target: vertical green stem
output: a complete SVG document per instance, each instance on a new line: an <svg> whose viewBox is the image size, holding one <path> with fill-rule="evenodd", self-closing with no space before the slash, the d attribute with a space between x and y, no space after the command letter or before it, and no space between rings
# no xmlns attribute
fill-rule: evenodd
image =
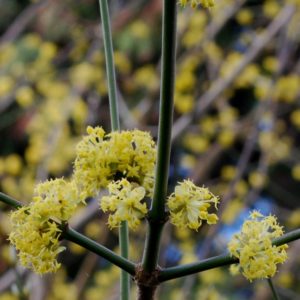
<svg viewBox="0 0 300 300"><path fill-rule="evenodd" d="M127 259L128 259L129 255L129 239L128 226L126 221L122 221L119 230L119 239L121 254L121 256ZM121 271L120 287L121 291L121 299L124 300L129 300L130 298L130 279L129 275L126 271L122 270Z"/></svg>
<svg viewBox="0 0 300 300"><path fill-rule="evenodd" d="M280 300L279 296L274 286L271 278L268 278L267 280L273 296L274 300Z"/></svg>
<svg viewBox="0 0 300 300"><path fill-rule="evenodd" d="M106 65L108 82L109 101L110 107L111 125L112 131L120 130L120 126L118 108L117 93L116 78L114 64L113 52L112 37L110 25L109 11L108 6L107 0L99 0L101 17L102 19L102 28L104 44ZM127 222L122 222L119 231L119 240L120 244L121 254L124 258L128 258L128 247L129 243L128 228ZM121 300L129 300L130 280L129 275L125 271L121 270Z"/></svg>
<svg viewBox="0 0 300 300"><path fill-rule="evenodd" d="M118 109L117 94L116 77L115 73L113 52L112 37L110 25L110 21L108 5L107 0L99 0L100 8L100 12L102 20L102 29L104 46L105 54L106 65L108 84L108 89L110 109L111 123L112 131L120 130L119 116Z"/></svg>
<svg viewBox="0 0 300 300"><path fill-rule="evenodd" d="M165 201L167 193L167 188L169 171L171 144L171 135L173 116L174 83L175 71L176 36L176 11L177 1L171 0L164 0L163 9L162 42L162 58L161 81L160 104L158 142L158 146L157 163L155 179L153 203L149 215L149 227L146 239L143 261L143 267L146 272L150 272L154 270L158 261L160 237L166 216L165 211Z"/></svg>

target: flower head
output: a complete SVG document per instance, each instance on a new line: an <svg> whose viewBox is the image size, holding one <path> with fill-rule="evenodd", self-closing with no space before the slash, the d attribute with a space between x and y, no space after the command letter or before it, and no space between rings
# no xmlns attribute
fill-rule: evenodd
<svg viewBox="0 0 300 300"><path fill-rule="evenodd" d="M239 258L239 265L232 265L231 272L236 273L241 272L245 277L251 281L258 278L268 278L274 276L276 270L276 266L278 263L282 263L288 258L285 250L288 246L287 245L277 246L272 245L272 240L283 235L283 229L277 222L276 217L271 215L267 216L263 216L259 211L254 211L250 214L250 218L244 222L240 233L234 235L228 245L228 248L232 256Z"/></svg>
<svg viewBox="0 0 300 300"><path fill-rule="evenodd" d="M156 156L156 149L155 144L149 133L137 130L129 131L113 132L109 134L105 134L104 130L99 127L93 128L88 126L87 130L88 134L77 146L77 157L75 161L75 169L74 174L76 183L79 187L81 193L81 197L96 196L100 188L107 187L110 182L126 177L128 181L135 182L139 185L143 186L148 194L152 193L154 179L154 172Z"/></svg>
<svg viewBox="0 0 300 300"><path fill-rule="evenodd" d="M62 221L66 221L70 218L78 203L77 190L74 183L64 181L62 178L38 184L35 190L35 195L32 202L27 206L21 208L11 214L12 231L9 236L9 240L16 248L22 265L33 270L39 274L50 272L55 272L60 266L56 259L57 255L65 249L59 245L59 238L62 232L58 225Z"/></svg>
<svg viewBox="0 0 300 300"><path fill-rule="evenodd" d="M146 215L147 211L146 203L141 203L141 202L145 196L145 191L144 187L136 186L125 179L123 179L118 181L110 183L108 187L110 195L102 197L100 205L101 208L104 212L109 211L114 213L109 215L108 223L111 228L118 227L121 221L127 221L130 228L134 230L140 223L140 219Z"/></svg>
<svg viewBox="0 0 300 300"><path fill-rule="evenodd" d="M214 7L214 0L179 0L180 5L185 6L189 3L190 4L192 8L196 8L199 4L200 5L205 8L209 8Z"/></svg>
<svg viewBox="0 0 300 300"><path fill-rule="evenodd" d="M194 186L194 183L189 180L186 180L175 187L175 192L170 195L167 201L167 205L170 211L170 220L173 225L180 227L188 227L197 230L202 225L202 221L206 220L208 224L215 224L218 219L217 215L208 213L208 210L213 203L216 209L219 201L219 198L213 195L207 188Z"/></svg>

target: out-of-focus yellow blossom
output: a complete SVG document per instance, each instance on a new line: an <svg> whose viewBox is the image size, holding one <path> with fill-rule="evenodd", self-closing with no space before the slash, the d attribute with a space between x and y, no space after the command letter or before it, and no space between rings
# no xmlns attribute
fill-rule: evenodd
<svg viewBox="0 0 300 300"><path fill-rule="evenodd" d="M73 84L78 87L84 89L86 89L90 87L94 84L99 82L104 78L104 74L102 69L98 68L96 68L90 63L84 62L86 63L81 63L73 67L72 68L70 72L70 77L72 84Z"/></svg>
<svg viewBox="0 0 300 300"><path fill-rule="evenodd" d="M205 27L207 23L207 18L206 14L202 11L196 11L190 18L188 27L186 31L182 37L182 43L186 48L190 48L200 43L201 43L205 31Z"/></svg>
<svg viewBox="0 0 300 300"><path fill-rule="evenodd" d="M13 90L15 83L13 79L9 76L2 76L4 75L0 76L0 97L4 97L9 95L9 94L13 92Z"/></svg>
<svg viewBox="0 0 300 300"><path fill-rule="evenodd" d="M19 295L14 294L10 292L5 292L0 295L0 300L19 300Z"/></svg>
<svg viewBox="0 0 300 300"><path fill-rule="evenodd" d="M103 228L103 226L101 226L101 223L94 221L92 221L87 224L84 230L84 233L88 236L93 239L96 239L104 233Z"/></svg>
<svg viewBox="0 0 300 300"><path fill-rule="evenodd" d="M127 56L123 53L119 51L115 51L114 54L114 60L116 68L121 74L128 74L131 70L131 66L130 61Z"/></svg>
<svg viewBox="0 0 300 300"><path fill-rule="evenodd" d="M40 59L47 60L51 60L56 56L57 52L57 47L54 43L48 42L43 42L39 48L39 53Z"/></svg>
<svg viewBox="0 0 300 300"><path fill-rule="evenodd" d="M133 76L133 80L137 86L137 87L144 88L148 89L149 91L153 92L157 90L159 86L159 79L157 75L155 67L152 65L145 65L137 70L134 74Z"/></svg>
<svg viewBox="0 0 300 300"><path fill-rule="evenodd" d="M174 104L175 108L178 113L185 114L190 112L193 110L195 103L195 101L193 95L187 94L182 94L176 93L174 99Z"/></svg>
<svg viewBox="0 0 300 300"><path fill-rule="evenodd" d="M22 169L22 161L19 155L15 154L11 154L5 158L4 165L5 163L5 172L8 174L15 176L19 174L21 174L20 173Z"/></svg>
<svg viewBox="0 0 300 300"><path fill-rule="evenodd" d="M279 3L275 0L268 0L264 2L263 7L263 12L265 16L271 19L272 19L277 15L281 8Z"/></svg>
<svg viewBox="0 0 300 300"><path fill-rule="evenodd" d="M223 283L226 276L223 271L219 268L214 268L216 269L211 269L204 272L200 272L199 275L199 277L201 281L201 283L207 286L212 284L216 284L220 283L221 284Z"/></svg>
<svg viewBox="0 0 300 300"><path fill-rule="evenodd" d="M181 227L188 227L197 230L202 225L202 221L206 220L209 225L216 223L218 219L217 215L208 213L208 209L210 208L211 204L215 204L214 205L217 210L217 205L219 201L219 198L211 193L207 188L201 187L197 187L192 181L188 180L184 180L175 187L175 192L171 194L168 198L167 203L170 213L170 222L176 226Z"/></svg>
<svg viewBox="0 0 300 300"><path fill-rule="evenodd" d="M268 56L263 60L263 64L262 62L264 68L268 71L272 73L276 72L278 70L279 66L279 62L278 58L277 58L273 56Z"/></svg>
<svg viewBox="0 0 300 300"><path fill-rule="evenodd" d="M203 134L211 137L212 136L216 133L218 125L217 122L216 118L212 116L204 116L201 120L199 124L200 129Z"/></svg>
<svg viewBox="0 0 300 300"><path fill-rule="evenodd" d="M189 169L193 169L193 168L195 165L197 160L195 156L193 155L186 154L181 157L180 165L185 168Z"/></svg>
<svg viewBox="0 0 300 300"><path fill-rule="evenodd" d="M76 285L73 283L69 283L67 280L65 272L62 271L62 270L58 270L60 271L55 275L53 283L53 287L55 287L56 288L52 288L50 294L47 298L47 300L55 300L74 299L78 299L78 293Z"/></svg>
<svg viewBox="0 0 300 300"><path fill-rule="evenodd" d="M60 266L56 259L57 255L65 249L59 245L59 238L61 234L61 230L58 223L69 220L78 204L78 199L77 188L73 182L67 182L61 178L56 180L48 181L37 185L32 202L27 206L20 208L11 214L12 231L9 236L9 240L16 248L22 265L33 270L39 274L50 272L55 272Z"/></svg>
<svg viewBox="0 0 300 300"><path fill-rule="evenodd" d="M224 180L229 181L233 179L236 175L237 171L236 167L232 165L226 165L222 167L221 172L221 176Z"/></svg>
<svg viewBox="0 0 300 300"><path fill-rule="evenodd" d="M226 206L221 217L222 222L225 224L232 224L236 219L236 218L240 213L244 207L244 205L242 201L240 199L236 198L237 199L232 199Z"/></svg>
<svg viewBox="0 0 300 300"><path fill-rule="evenodd" d="M31 87L25 86L18 88L16 92L16 100L18 104L22 107L26 107L25 108L29 106L33 103L34 99L34 92Z"/></svg>
<svg viewBox="0 0 300 300"><path fill-rule="evenodd" d="M247 183L243 180L239 180L241 181L237 182L234 188L234 190L237 196L241 198L243 197L247 194L248 190L248 186Z"/></svg>
<svg viewBox="0 0 300 300"><path fill-rule="evenodd" d="M267 183L267 179L266 175L258 171L254 171L249 174L249 178L248 179L249 183L253 188L257 188L258 189L263 187Z"/></svg>
<svg viewBox="0 0 300 300"><path fill-rule="evenodd" d="M204 288L200 287L200 289L198 293L197 294L197 299L200 300L226 300L227 298L219 293L216 289L215 287L211 286L210 287L206 287Z"/></svg>
<svg viewBox="0 0 300 300"><path fill-rule="evenodd" d="M77 157L75 161L75 165L74 176L80 191L83 199L89 196L96 196L100 188L106 187L112 181L122 178L126 178L131 182L135 182L144 187L147 194L151 194L153 187L155 162L156 160L156 149L155 144L149 133L137 130L130 131L112 132L106 135L103 129L99 127L93 128L89 126L87 130L88 135L84 137L77 147Z"/></svg>
<svg viewBox="0 0 300 300"><path fill-rule="evenodd" d="M296 228L300 226L300 209L297 209L293 211L289 216L287 220L287 222L288 226L292 228Z"/></svg>
<svg viewBox="0 0 300 300"><path fill-rule="evenodd" d="M276 279L276 285L279 285L280 287L289 288L291 287L294 281L294 277L292 272L290 271L285 271L281 270Z"/></svg>
<svg viewBox="0 0 300 300"><path fill-rule="evenodd" d="M111 182L108 186L109 194L111 195L102 197L100 204L101 209L105 212L109 211L111 213L109 216L108 223L110 228L114 228L119 226L122 221L127 221L130 228L136 230L141 221L140 220L146 215L147 211L146 203L141 203L145 196L145 189L140 186L136 186L125 179L123 179L115 182Z"/></svg>
<svg viewBox="0 0 300 300"><path fill-rule="evenodd" d="M95 283L95 285L91 285L93 286L87 288L84 292L84 299L94 300L98 300L100 294L103 299L108 299L111 297L112 289L114 288L118 281L119 275L120 277L120 271L118 267L113 266L97 272L96 272L94 277Z"/></svg>
<svg viewBox="0 0 300 300"><path fill-rule="evenodd" d="M233 271L238 271L241 273L250 281L261 278L268 278L274 276L276 272L276 266L278 263L282 263L288 258L285 249L289 248L286 244L277 247L272 245L272 240L283 235L283 229L277 222L276 217L271 215L265 216L257 211L253 211L250 215L250 218L244 222L240 233L235 234L229 243L228 248L232 256L239 258L239 263L233 267Z"/></svg>
<svg viewBox="0 0 300 300"><path fill-rule="evenodd" d="M205 8L209 8L214 7L214 0L179 0L180 5L185 6L188 4L190 4L192 8L196 8L199 4L200 5Z"/></svg>
<svg viewBox="0 0 300 300"><path fill-rule="evenodd" d="M11 246L6 244L7 245L2 245L1 248L0 259L6 263L12 266L15 265L15 258L14 251L13 251Z"/></svg>
<svg viewBox="0 0 300 300"><path fill-rule="evenodd" d="M191 236L191 232L188 228L184 227L175 227L175 231L174 232L177 239L182 240L188 240Z"/></svg>
<svg viewBox="0 0 300 300"><path fill-rule="evenodd" d="M236 87L241 88L245 88L255 83L260 72L258 66L254 64L249 64L238 77L235 81L235 83Z"/></svg>
<svg viewBox="0 0 300 300"><path fill-rule="evenodd" d="M13 197L18 198L21 196L18 189L18 184L14 177L8 176L7 176L2 179L1 180L1 185L3 192L7 194L12 196Z"/></svg>
<svg viewBox="0 0 300 300"><path fill-rule="evenodd" d="M221 62L223 57L223 53L220 47L215 43L211 41L206 41L205 44L203 51L205 52L206 57L210 59L210 63L214 65L219 65Z"/></svg>
<svg viewBox="0 0 300 300"><path fill-rule="evenodd" d="M46 78L47 79L42 79L38 81L37 87L39 92L44 96L54 101L57 99L61 100L65 98L69 95L70 89L70 88L66 83L57 81L50 80Z"/></svg>
<svg viewBox="0 0 300 300"><path fill-rule="evenodd" d="M270 93L271 84L271 80L268 78L260 75L259 77L258 75L258 79L256 82L254 89L255 96L261 101L267 100Z"/></svg>
<svg viewBox="0 0 300 300"><path fill-rule="evenodd" d="M205 152L208 148L210 144L208 139L205 137L198 134L191 133L187 133L184 137L183 142L185 147L186 147L190 150L196 153L201 153Z"/></svg>
<svg viewBox="0 0 300 300"><path fill-rule="evenodd" d="M253 20L253 14L251 10L244 8L237 13L237 14L236 18L238 22L242 25L250 25Z"/></svg>
<svg viewBox="0 0 300 300"><path fill-rule="evenodd" d="M87 250L83 247L79 245L74 243L70 243L70 245L68 245L68 249L71 250L69 251L76 255L80 255L84 254Z"/></svg>
<svg viewBox="0 0 300 300"><path fill-rule="evenodd" d="M3 66L12 61L15 57L17 53L16 48L15 46L9 43L5 43L7 44L2 44L0 50L0 66Z"/></svg>
<svg viewBox="0 0 300 300"><path fill-rule="evenodd" d="M187 240L183 241L185 242L180 243L179 247L182 254L182 257L180 261L183 264L188 264L194 262L198 260L197 255L196 256L194 245L191 239Z"/></svg>
<svg viewBox="0 0 300 300"><path fill-rule="evenodd" d="M229 76L238 65L240 62L242 58L242 54L238 52L231 52L224 61L221 67L220 72L221 76L225 78Z"/></svg>
<svg viewBox="0 0 300 300"><path fill-rule="evenodd" d="M297 127L297 129L300 129L300 109L297 109L293 111L290 116L290 119L293 125Z"/></svg>
<svg viewBox="0 0 300 300"><path fill-rule="evenodd" d="M179 73L176 78L175 87L176 92L183 93L189 92L190 91L194 89L196 83L196 79L195 75L192 72L186 71Z"/></svg>
<svg viewBox="0 0 300 300"><path fill-rule="evenodd" d="M130 25L129 29L134 38L140 39L144 39L149 37L150 35L150 28L146 23L141 20L136 20Z"/></svg>
<svg viewBox="0 0 300 300"><path fill-rule="evenodd" d="M234 134L233 130L225 129L227 130L223 130L218 134L217 139L218 143L225 148L227 148L231 146L234 143L235 139L235 132Z"/></svg>
<svg viewBox="0 0 300 300"><path fill-rule="evenodd" d="M2 158L0 158L0 176L4 174L5 172L5 160Z"/></svg>
<svg viewBox="0 0 300 300"><path fill-rule="evenodd" d="M238 114L238 110L232 107L228 107L220 111L219 118L219 124L223 127L229 127L232 125L233 125L237 118L239 113Z"/></svg>
<svg viewBox="0 0 300 300"><path fill-rule="evenodd" d="M277 136L277 134L273 132L261 132L259 136L259 144L262 150L264 151L269 155L269 159L271 163L273 163L279 160L281 160L288 157L290 153L292 142L290 138L285 136L281 137Z"/></svg>
<svg viewBox="0 0 300 300"><path fill-rule="evenodd" d="M289 74L291 75L283 76L277 81L274 92L274 98L280 101L286 102L289 103L295 102L300 90L300 77L296 74Z"/></svg>
<svg viewBox="0 0 300 300"><path fill-rule="evenodd" d="M72 107L72 110L71 115L78 129L81 129L82 124L84 124L86 119L87 119L88 113L88 109L87 105L84 101L83 99L79 98L75 101Z"/></svg>

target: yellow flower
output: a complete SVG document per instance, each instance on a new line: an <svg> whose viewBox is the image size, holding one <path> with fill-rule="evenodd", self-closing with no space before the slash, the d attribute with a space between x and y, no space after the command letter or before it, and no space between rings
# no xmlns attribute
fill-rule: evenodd
<svg viewBox="0 0 300 300"><path fill-rule="evenodd" d="M123 178L127 178L131 182L135 182L139 185L143 186L148 194L152 193L154 178L154 172L156 156L156 149L155 144L149 133L137 130L130 131L114 132L106 135L103 129L99 127L93 128L89 126L87 129L88 135L84 137L77 147L77 157L75 161L75 168L74 172L75 180L81 193L80 197L84 199L89 196L96 196L100 188L107 187L110 182Z"/></svg>
<svg viewBox="0 0 300 300"><path fill-rule="evenodd" d="M250 281L260 278L268 278L273 276L276 272L276 266L278 263L282 263L288 258L285 250L288 246L286 244L278 247L272 245L272 240L283 235L283 229L277 222L276 217L271 215L265 216L257 211L253 211L250 215L250 218L244 222L240 233L234 235L228 245L228 248L232 256L239 258L239 265L234 265L231 269L235 274L239 272L243 274Z"/></svg>
<svg viewBox="0 0 300 300"><path fill-rule="evenodd" d="M188 227L192 229L198 230L201 225L203 220L206 220L208 224L215 224L218 219L217 215L208 213L208 209L211 205L213 203L216 209L219 201L219 198L213 195L207 188L201 187L197 187L192 181L188 180L183 180L185 181L178 184L175 188L175 192L170 195L167 201L167 205L170 211L170 222L176 226L181 227Z"/></svg>
<svg viewBox="0 0 300 300"><path fill-rule="evenodd" d="M192 8L196 8L199 4L200 5L205 8L209 8L214 7L214 0L179 0L180 5L185 6L186 6L188 2L190 4Z"/></svg>
<svg viewBox="0 0 300 300"><path fill-rule="evenodd" d="M35 195L32 202L27 206L21 208L11 214L12 231L9 236L10 242L17 248L20 261L23 266L31 269L39 274L50 272L55 272L60 266L56 259L57 255L65 249L59 245L59 239L61 234L60 223L69 219L73 213L78 203L77 190L73 182L67 182L62 179L58 179L38 184L35 190Z"/></svg>
<svg viewBox="0 0 300 300"><path fill-rule="evenodd" d="M140 220L146 215L147 211L146 203L141 203L145 196L145 191L144 187L136 186L125 179L123 179L118 181L110 183L108 187L110 195L102 197L100 205L101 209L105 212L109 211L114 213L110 215L108 221L110 228L118 227L122 221L127 221L130 228L134 230L137 228L140 223Z"/></svg>

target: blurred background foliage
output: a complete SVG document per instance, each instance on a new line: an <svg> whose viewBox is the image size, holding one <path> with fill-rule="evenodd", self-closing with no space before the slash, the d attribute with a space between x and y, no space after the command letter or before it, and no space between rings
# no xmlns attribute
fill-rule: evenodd
<svg viewBox="0 0 300 300"><path fill-rule="evenodd" d="M209 11L178 8L177 74L175 88L175 112L170 177L170 194L178 180L189 178L199 185L209 186L214 193L220 195L219 224L211 228L205 226L197 233L166 225L161 250L161 266L173 266L223 253L230 236L238 230L252 208L258 209L265 214L276 214L287 231L300 226L299 186L300 176L300 55L300 0L216 0L216 7ZM44 0L40 1L0 0L0 190L26 203L30 202L35 184L48 178L70 176L77 143L84 134L87 125L99 125L110 131L105 65L97 0ZM137 128L150 131L155 138L157 133L159 88L161 0L110 1L122 129ZM57 274L40 277L18 267L15 251L7 244L7 235L10 230L8 219L9 208L0 203L0 300L19 299L118 299L119 285L119 270L100 258L73 244L64 242L69 249L61 255L62 268ZM159 290L159 299L271 299L266 281L256 281L251 284L241 277L232 277L225 267L165 283ZM95 240L117 251L117 232L108 230L105 217L98 208L97 199L91 199L86 207L80 208L70 224ZM282 299L300 299L299 242L290 243L289 259L280 269L274 280ZM137 262L141 259L145 230L144 225L136 232L131 233L131 258Z"/></svg>

